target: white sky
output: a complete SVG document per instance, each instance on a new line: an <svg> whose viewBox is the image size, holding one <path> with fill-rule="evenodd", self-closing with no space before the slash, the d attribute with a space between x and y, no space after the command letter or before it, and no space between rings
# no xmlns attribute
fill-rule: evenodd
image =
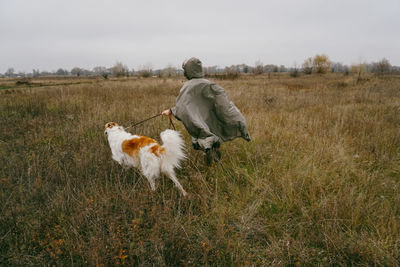
<svg viewBox="0 0 400 267"><path fill-rule="evenodd" d="M170 64L178 68L185 59L194 56L200 58L205 66L217 65L221 67L234 64L243 64L254 65L258 60L266 64L282 64L288 67L302 64L305 59L319 53L325 53L334 61L346 64L377 61L385 57L394 65L400 65L400 0L259 0L205 0L199 1L183 0L21 0L0 0L0 73L4 73L11 66L17 71L31 72L33 68L50 71L62 68L69 70L76 66L88 69L98 66L110 67L119 61L136 70L144 65L152 64L153 68L162 68Z"/></svg>

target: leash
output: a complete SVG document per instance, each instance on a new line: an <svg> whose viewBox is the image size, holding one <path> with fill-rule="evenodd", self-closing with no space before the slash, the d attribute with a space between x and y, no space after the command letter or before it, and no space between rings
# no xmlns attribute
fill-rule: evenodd
<svg viewBox="0 0 400 267"><path fill-rule="evenodd" d="M128 129L134 127L143 123L150 120L162 115L161 113L156 115L155 115L151 117L135 123L136 124L134 124L130 126L125 128L126 129ZM175 131L176 129L174 123L173 123L171 114L169 114L169 119L170 125L169 127L173 126L172 127Z"/></svg>
<svg viewBox="0 0 400 267"><path fill-rule="evenodd" d="M172 118L171 111L169 115L170 127L172 126L173 130L177 131L176 130L175 126L172 120Z"/></svg>
<svg viewBox="0 0 400 267"><path fill-rule="evenodd" d="M134 127L147 121L162 115L163 114L158 114L156 115L151 117L138 122L130 126L125 128L126 129L128 129Z"/></svg>

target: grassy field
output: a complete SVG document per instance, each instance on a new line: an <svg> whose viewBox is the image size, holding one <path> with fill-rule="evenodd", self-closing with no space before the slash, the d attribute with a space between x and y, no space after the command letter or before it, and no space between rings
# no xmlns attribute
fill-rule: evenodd
<svg viewBox="0 0 400 267"><path fill-rule="evenodd" d="M125 126L154 115L173 105L184 78L163 79L159 78L135 78L108 80L40 80L13 88L14 81L0 80L0 173L0 265L56 265L79 266L140 265L173 266L181 265L240 266L349 266L396 266L400 263L400 76L345 76L340 74L312 75L291 78L287 73L268 76L244 76L234 80L217 80L247 119L252 142L237 140L222 145L222 161L210 168L205 166L203 154L192 149L189 136L180 123L175 123L185 138L188 159L177 175L189 196L183 197L167 177L157 180L157 190L152 192L146 179L136 170L123 168L111 160L111 153L104 135L104 123L114 121ZM129 131L158 139L161 131L169 127L168 119L159 117Z"/></svg>

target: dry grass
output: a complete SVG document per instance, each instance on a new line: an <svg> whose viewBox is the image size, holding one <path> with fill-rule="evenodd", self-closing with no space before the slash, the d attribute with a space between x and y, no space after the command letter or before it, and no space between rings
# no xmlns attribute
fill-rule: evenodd
<svg viewBox="0 0 400 267"><path fill-rule="evenodd" d="M124 169L111 160L110 151L103 133L103 125L110 120L125 126L155 114L173 105L182 83L181 79L128 79L21 89L0 90L0 204L0 262L4 265L217 265L343 265L398 265L400 260L400 78L395 76L369 77L357 81L357 77L335 75L290 77L286 74L271 76L245 76L233 81L217 81L246 116L253 142L238 140L222 146L223 161L210 169L204 165L202 154L191 149L189 137L180 123L175 123L185 136L189 158L177 176L190 196L184 198L168 179L162 178L155 193L151 191L147 182L137 171ZM159 117L135 129L136 133L158 138L160 132L169 126L167 119Z"/></svg>

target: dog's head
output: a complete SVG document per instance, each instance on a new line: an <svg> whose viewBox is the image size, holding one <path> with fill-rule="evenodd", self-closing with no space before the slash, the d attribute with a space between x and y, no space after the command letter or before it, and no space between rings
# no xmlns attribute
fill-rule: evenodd
<svg viewBox="0 0 400 267"><path fill-rule="evenodd" d="M109 122L105 124L105 129L104 134L107 135L112 132L122 130L122 127L117 124L118 123L113 122Z"/></svg>

